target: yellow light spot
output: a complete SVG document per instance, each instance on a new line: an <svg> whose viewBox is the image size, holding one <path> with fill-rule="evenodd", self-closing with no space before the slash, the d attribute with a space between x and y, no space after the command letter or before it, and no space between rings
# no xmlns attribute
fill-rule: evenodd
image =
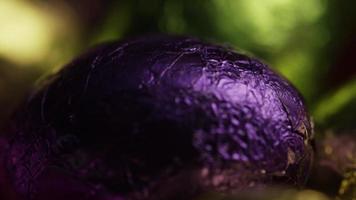
<svg viewBox="0 0 356 200"><path fill-rule="evenodd" d="M328 155L332 154L333 150L332 147L328 146L326 146L324 150L324 152Z"/></svg>
<svg viewBox="0 0 356 200"><path fill-rule="evenodd" d="M325 195L319 192L311 190L304 190L300 192L299 192L296 197L295 199L298 200L328 200L329 198Z"/></svg>
<svg viewBox="0 0 356 200"><path fill-rule="evenodd" d="M348 172L343 176L345 177L343 181L341 183L339 190L339 195L341 195L341 196L346 193L353 189L355 189L356 183L356 171L350 171L352 172Z"/></svg>
<svg viewBox="0 0 356 200"><path fill-rule="evenodd" d="M27 2L18 0L13 0L9 1L3 0L0 4L0 56L19 64L27 64L41 61L49 50L49 45L52 41L53 29L54 23L49 16Z"/></svg>

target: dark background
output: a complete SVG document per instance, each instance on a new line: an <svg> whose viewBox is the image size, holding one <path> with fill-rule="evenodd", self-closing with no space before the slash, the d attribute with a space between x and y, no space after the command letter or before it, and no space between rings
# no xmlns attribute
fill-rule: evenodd
<svg viewBox="0 0 356 200"><path fill-rule="evenodd" d="M1 0L0 5L0 128L4 126L16 107L42 77L54 72L81 52L98 43L142 34L163 33L192 35L209 41L231 46L263 60L290 80L303 94L315 123L319 152L317 162L325 162L330 164L318 164L308 186L332 196L340 193L341 182L350 172L355 173L356 163L356 144L355 140L356 116L356 1L348 0L309 0L305 1L287 0L118 0L114 1L92 0Z"/></svg>

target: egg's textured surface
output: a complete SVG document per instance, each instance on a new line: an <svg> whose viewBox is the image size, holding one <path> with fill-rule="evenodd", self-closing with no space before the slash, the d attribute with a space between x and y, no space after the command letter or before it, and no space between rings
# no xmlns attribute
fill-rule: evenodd
<svg viewBox="0 0 356 200"><path fill-rule="evenodd" d="M149 36L103 45L83 55L46 80L17 113L13 128L14 136L8 149L6 166L15 189L25 197L36 199L56 198L77 199L188 199L202 192L211 190L223 193L232 193L248 187L262 186L266 184L286 184L300 186L304 184L311 165L313 152L311 146L312 131L310 121L302 98L290 83L259 61L224 47L210 44L190 37L160 36Z"/></svg>

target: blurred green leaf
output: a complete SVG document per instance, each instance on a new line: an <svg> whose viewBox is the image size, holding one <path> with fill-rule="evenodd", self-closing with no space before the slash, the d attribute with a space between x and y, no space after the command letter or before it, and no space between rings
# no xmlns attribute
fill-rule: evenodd
<svg viewBox="0 0 356 200"><path fill-rule="evenodd" d="M351 129L356 128L355 118L356 108L356 80L346 83L346 85L327 95L318 103L313 113L316 122L320 125L326 128L347 129Z"/></svg>

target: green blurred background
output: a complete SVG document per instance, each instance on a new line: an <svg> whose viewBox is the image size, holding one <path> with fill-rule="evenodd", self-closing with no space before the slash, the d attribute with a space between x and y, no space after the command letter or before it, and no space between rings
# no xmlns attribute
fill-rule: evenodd
<svg viewBox="0 0 356 200"><path fill-rule="evenodd" d="M321 139L320 150L330 157L330 148L344 140L338 138L331 140L337 135L349 137L346 141L351 141L352 150L346 149L351 155L341 151L346 160L348 168L337 172L343 176L356 168L355 146L356 114L356 1L348 0L308 0L304 1L290 0L107 0L0 0L0 128L5 124L16 107L36 84L36 81L48 74L53 73L81 52L98 43L136 35L156 33L167 33L191 35L210 41L232 46L246 53L262 59L286 77L298 88L305 98L311 114L315 121L317 136ZM311 183L312 187L323 188L315 183ZM322 181L316 177L314 182Z"/></svg>

